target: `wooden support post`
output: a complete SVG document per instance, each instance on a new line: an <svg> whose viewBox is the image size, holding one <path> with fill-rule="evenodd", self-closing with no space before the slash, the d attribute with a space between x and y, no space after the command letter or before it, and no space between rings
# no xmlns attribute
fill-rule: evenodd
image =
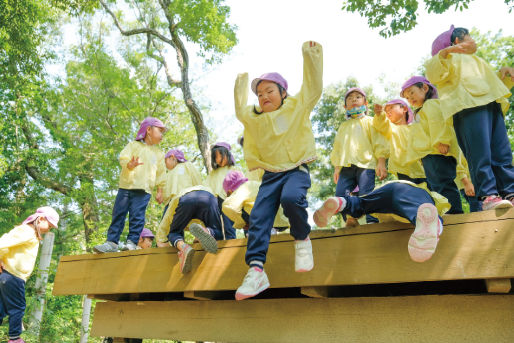
<svg viewBox="0 0 514 343"><path fill-rule="evenodd" d="M487 290L490 293L508 293L511 289L511 283L510 279L506 278L501 278L503 279L485 279Z"/></svg>
<svg viewBox="0 0 514 343"><path fill-rule="evenodd" d="M301 287L301 294L305 295L312 298L325 298L329 297L329 291L328 287L324 286L315 286L311 287Z"/></svg>

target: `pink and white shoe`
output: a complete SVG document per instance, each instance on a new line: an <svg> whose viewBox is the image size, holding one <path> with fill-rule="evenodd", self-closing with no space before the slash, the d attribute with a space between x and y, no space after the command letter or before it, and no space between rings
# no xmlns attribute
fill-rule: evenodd
<svg viewBox="0 0 514 343"><path fill-rule="evenodd" d="M483 200L482 209L483 211L495 209L509 208L513 207L513 203L511 201L502 199L502 198L496 195L491 195L486 197L484 201Z"/></svg>
<svg viewBox="0 0 514 343"><path fill-rule="evenodd" d="M25 343L25 342L22 338L18 338L16 339L10 339L9 338L8 343Z"/></svg>
<svg viewBox="0 0 514 343"><path fill-rule="evenodd" d="M243 300L257 295L267 289L270 285L268 278L264 270L256 267L250 267L245 277L241 286L237 290L235 296L235 300Z"/></svg>
<svg viewBox="0 0 514 343"><path fill-rule="evenodd" d="M296 240L295 243L295 272L307 272L313 269L314 266L312 250L312 245L311 241L308 237L306 240L300 240L302 241Z"/></svg>
<svg viewBox="0 0 514 343"><path fill-rule="evenodd" d="M418 207L415 229L408 242L408 251L412 260L416 262L423 262L429 260L435 252L439 240L439 236L442 232L442 224L439 218L437 209L433 204L425 203Z"/></svg>
<svg viewBox="0 0 514 343"><path fill-rule="evenodd" d="M314 213L313 217L315 224L319 227L326 227L331 217L345 208L346 204L346 199L339 197L329 197L318 210Z"/></svg>
<svg viewBox="0 0 514 343"><path fill-rule="evenodd" d="M195 251L192 247L187 244L184 244L181 250L178 251L178 255L181 273L185 274L190 272L192 268L192 263Z"/></svg>

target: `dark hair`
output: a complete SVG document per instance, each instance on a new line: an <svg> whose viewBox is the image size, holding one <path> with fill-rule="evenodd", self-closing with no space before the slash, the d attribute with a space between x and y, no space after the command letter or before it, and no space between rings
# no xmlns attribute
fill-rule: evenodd
<svg viewBox="0 0 514 343"><path fill-rule="evenodd" d="M239 143L241 147L244 147L244 136L242 136L238 139L238 143Z"/></svg>
<svg viewBox="0 0 514 343"><path fill-rule="evenodd" d="M282 98L281 101L279 108L283 105L284 99L287 98L288 95L286 90L279 84L275 82L272 82L278 87L280 95L282 96L283 93L285 93L285 97ZM257 111L255 104L253 110L255 114L261 114L264 112L262 111ZM256 85L256 89L257 89L260 83L265 80L260 80Z"/></svg>
<svg viewBox="0 0 514 343"><path fill-rule="evenodd" d="M469 35L469 30L465 28L459 27L460 28L455 28L451 36L451 43L454 44L455 44L456 37L457 39L458 37L461 42L464 38L464 36Z"/></svg>
<svg viewBox="0 0 514 343"><path fill-rule="evenodd" d="M433 88L429 85L427 83L428 90L426 94L425 93L425 97L424 101L428 100L432 98L434 94L434 92ZM425 83L421 82L417 82L419 83L415 83L414 85L421 89ZM418 108L417 108L414 113L418 113L422 107Z"/></svg>
<svg viewBox="0 0 514 343"><path fill-rule="evenodd" d="M213 169L217 169L220 167L216 162L216 152L219 152L221 156L222 160L226 157L227 159L227 166L232 166L234 165L233 158L231 153L227 148L220 146L215 146L211 148L211 165Z"/></svg>

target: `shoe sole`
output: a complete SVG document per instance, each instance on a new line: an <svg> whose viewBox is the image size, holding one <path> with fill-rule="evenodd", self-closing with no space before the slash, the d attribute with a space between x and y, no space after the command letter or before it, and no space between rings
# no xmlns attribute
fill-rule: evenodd
<svg viewBox="0 0 514 343"><path fill-rule="evenodd" d="M435 206L427 203L428 204L423 204L419 207L417 212L416 227L409 240L408 247L409 254L412 260L416 262L423 262L431 258L435 251L438 243L439 219L437 210Z"/></svg>
<svg viewBox="0 0 514 343"><path fill-rule="evenodd" d="M483 209L484 211L497 209L501 209L512 208L513 206L513 205L510 201L506 200L503 200L497 204L496 205L486 209Z"/></svg>
<svg viewBox="0 0 514 343"><path fill-rule="evenodd" d="M313 256L312 251L312 244L310 247L310 256L311 264L309 265L305 268L296 268L296 255L295 258L295 272L308 272L312 270L314 266ZM295 249L296 251L296 246Z"/></svg>
<svg viewBox="0 0 514 343"><path fill-rule="evenodd" d="M269 288L270 284L269 282L268 282L263 285L253 294L247 294L236 292L235 297L236 300L242 300L253 297L259 294L268 288Z"/></svg>
<svg viewBox="0 0 514 343"><path fill-rule="evenodd" d="M214 237L207 232L205 232L201 226L198 224L194 223L190 225L189 230L198 240L204 249L208 252L214 254L216 254L218 249L217 242Z"/></svg>
<svg viewBox="0 0 514 343"><path fill-rule="evenodd" d="M98 247L93 247L93 251L97 253L103 254L104 253L109 253L118 252L118 250L114 251L103 251L96 248Z"/></svg>
<svg viewBox="0 0 514 343"><path fill-rule="evenodd" d="M318 227L327 227L329 218L333 216L336 212L338 207L339 207L339 204L337 200L333 198L328 198L323 204L321 208L314 212L313 219L315 223Z"/></svg>
<svg viewBox="0 0 514 343"><path fill-rule="evenodd" d="M185 257L185 260L181 270L182 274L186 274L190 272L192 269L192 264L195 251L194 249L191 249Z"/></svg>

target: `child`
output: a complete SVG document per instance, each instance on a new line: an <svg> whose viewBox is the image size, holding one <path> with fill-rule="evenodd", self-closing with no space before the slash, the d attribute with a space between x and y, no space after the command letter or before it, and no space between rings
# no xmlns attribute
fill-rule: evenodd
<svg viewBox="0 0 514 343"><path fill-rule="evenodd" d="M401 96L407 99L411 106L415 107L415 121L420 123L425 135L413 135L411 143L412 148L410 161L416 161L420 159L423 165L429 188L447 198L451 206L449 214L463 213L461 200L459 191L455 183L457 162L461 153L457 143L454 130L450 126L446 125L441 113L441 109L436 88L425 78L421 76L413 76L402 85Z"/></svg>
<svg viewBox="0 0 514 343"><path fill-rule="evenodd" d="M414 116L412 111L408 105L401 99L393 99L384 106L377 104L374 107L375 115L373 119L373 125L377 131L381 133L390 143L390 148L388 168L390 172L394 173L400 180L406 180L418 184L426 181L424 170L420 160L412 162L407 161L407 153L411 148L410 146L411 136L422 133L419 123L413 123ZM383 115L384 110L387 118Z"/></svg>
<svg viewBox="0 0 514 343"><path fill-rule="evenodd" d="M423 262L431 258L436 249L439 238L443 230L442 218L440 216L446 212L450 207L446 199L434 192L429 191L424 184L418 185L408 181L391 181L377 188L367 195L363 196L354 196L332 197L327 199L322 206L314 214L314 221L320 227L326 226L330 217L339 212L347 213L357 218L365 214L372 213L376 215L383 214L393 214L405 219L415 225L415 229L409 240L408 251L412 260L416 262Z"/></svg>
<svg viewBox="0 0 514 343"><path fill-rule="evenodd" d="M346 92L344 100L347 120L341 123L335 138L332 152L330 156L331 162L334 167L334 181L336 185L336 196L348 195L357 185L359 189L359 195L365 195L372 191L375 186L375 174L382 180L387 176L385 161L389 153L389 145L382 135L377 132L373 126L373 118L367 116L368 104L364 91L359 88L353 87ZM349 218L346 222L347 227L357 225L357 221L353 218ZM366 223L372 223L378 222L374 217L366 216Z"/></svg>
<svg viewBox="0 0 514 343"><path fill-rule="evenodd" d="M230 170L234 169L235 160L230 151L232 146L225 142L216 142L211 149L211 160L212 172L208 175L204 184L212 190L217 198L220 213L222 213L222 206L223 202L226 197L226 193L223 189L223 181L225 176ZM223 220L224 231L226 234L226 239L236 239L236 233L233 224L229 218L222 214Z"/></svg>
<svg viewBox="0 0 514 343"><path fill-rule="evenodd" d="M236 80L234 91L236 116L244 126L244 153L248 168L252 170L260 168L265 170L253 209L250 215L250 224L247 249L245 259L250 268L235 295L236 301L255 296L269 287L269 282L264 269L271 231L278 208L281 204L291 225L290 231L295 240L295 271L306 272L313 268L312 246L309 238L310 228L308 221L306 193L311 184L308 164L316 159L315 141L309 116L321 95L323 86L322 79L323 66L322 55L322 47L317 43L312 41L303 43L304 68L303 83L299 93L295 96L289 96L287 92L288 86L287 82L279 73L267 73L252 81L251 88L258 98L259 106L247 106L248 94L248 73L239 74Z"/></svg>
<svg viewBox="0 0 514 343"><path fill-rule="evenodd" d="M52 228L57 228L59 217L58 213L51 207L46 206L38 208L36 212L24 220L20 226L17 226L9 232L3 235L0 239L0 325L5 316L9 316L9 343L22 343L26 342L19 336L22 332L22 321L25 311L26 302L25 299L25 284L34 269L39 246L42 236Z"/></svg>
<svg viewBox="0 0 514 343"><path fill-rule="evenodd" d="M224 179L223 186L227 196L222 207L224 214L234 222L234 229L245 229L245 236L247 236L249 227L250 217L261 182L259 181L249 181L240 171L229 171ZM287 229L289 224L282 211L278 211L276 215L275 214L274 228L279 228L279 231Z"/></svg>
<svg viewBox="0 0 514 343"><path fill-rule="evenodd" d="M143 229L140 236L138 244L137 249L144 249L151 248L153 243L154 237L152 231L146 228L143 228Z"/></svg>
<svg viewBox="0 0 514 343"><path fill-rule="evenodd" d="M95 252L100 253L114 252L118 251L118 243L124 228L126 216L129 212L129 232L124 250L135 250L145 223L145 213L153 188L157 185L156 201L162 203L162 188L165 182L164 175L165 170L163 153L157 146L161 141L166 128L158 118L148 117L142 121L135 140L129 143L120 154L120 162L122 169L120 176L119 188L114 205L111 224L108 230L106 242L93 248Z"/></svg>
<svg viewBox="0 0 514 343"><path fill-rule="evenodd" d="M156 234L158 247L173 246L179 250L178 255L179 259L180 269L183 274L190 272L192 265L192 261L195 251L184 240L184 230L187 226L194 237L196 237L204 249L208 252L213 254L217 252L217 244L216 240L222 240L226 238L222 229L221 216L216 198L208 187L202 186L195 186L184 189L169 202L169 206L157 230Z"/></svg>
<svg viewBox="0 0 514 343"><path fill-rule="evenodd" d="M167 209L170 200L186 188L202 184L202 178L200 173L192 163L186 160L182 151L177 149L170 149L165 156L165 163L167 170L166 177L166 181L163 192L163 202L165 205L163 217Z"/></svg>
<svg viewBox="0 0 514 343"><path fill-rule="evenodd" d="M483 202L483 210L511 207L514 200L514 168L512 164L512 153L502 113L506 113L508 106L506 99L512 94L507 87L484 60L475 55L476 45L466 28L456 28L452 25L450 29L438 36L432 45L432 57L426 64L426 72L428 79L438 86L441 96L441 109L444 120L452 120L459 145L468 161L472 182L477 188L477 195ZM514 68L503 67L500 71L502 78L509 74L514 81Z"/></svg>

